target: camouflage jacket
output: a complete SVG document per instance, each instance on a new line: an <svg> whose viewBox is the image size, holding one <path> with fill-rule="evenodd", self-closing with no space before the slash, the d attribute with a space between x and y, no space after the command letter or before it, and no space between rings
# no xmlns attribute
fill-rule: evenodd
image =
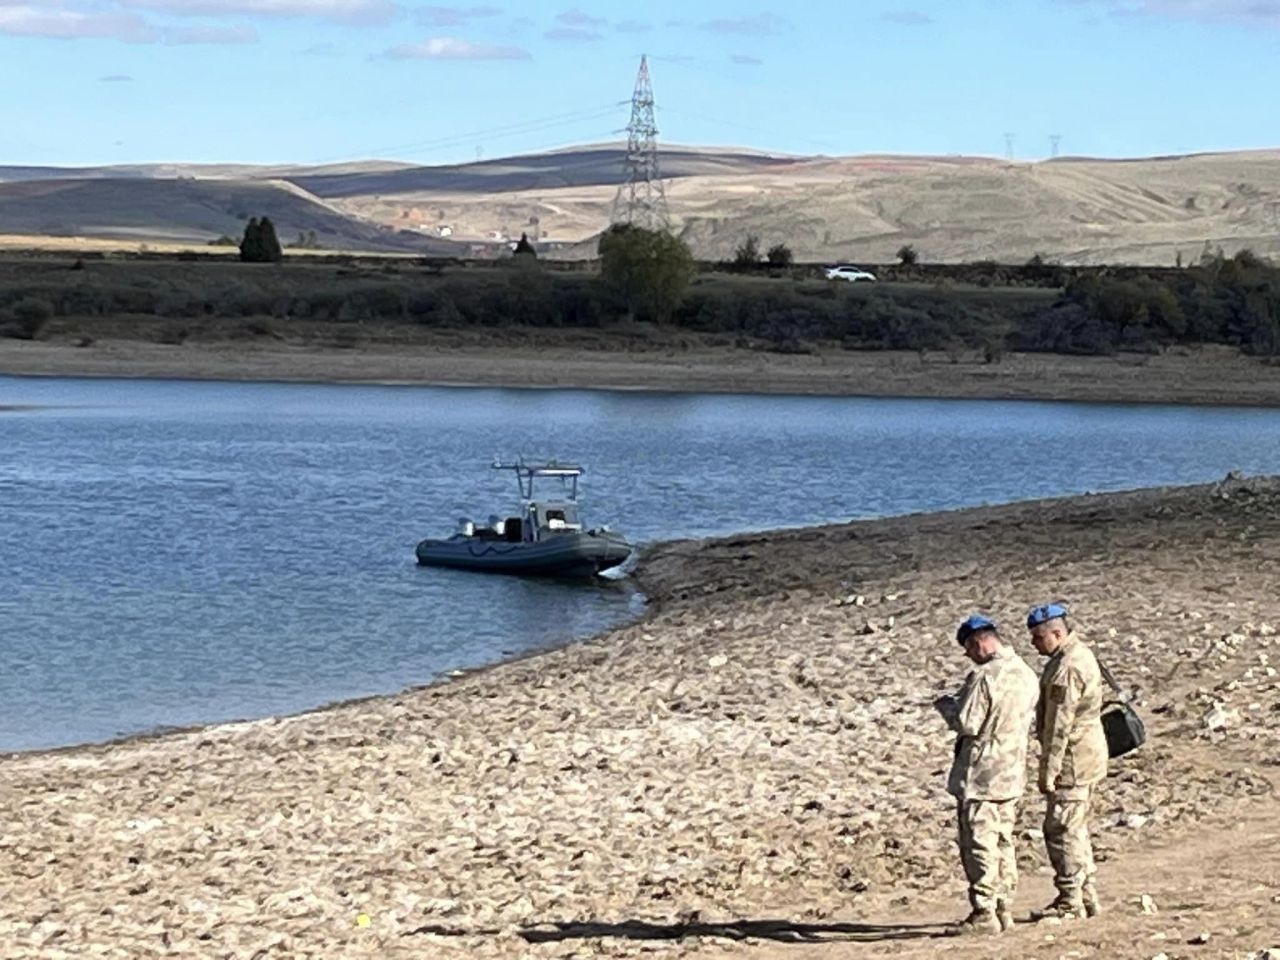
<svg viewBox="0 0 1280 960"><path fill-rule="evenodd" d="M1108 752L1100 716L1104 693L1101 672L1093 652L1073 634L1059 650L1048 659L1040 679L1040 697L1036 714L1038 736L1041 749L1039 778L1041 790L1046 793L1097 783L1106 776Z"/></svg>
<svg viewBox="0 0 1280 960"><path fill-rule="evenodd" d="M947 789L952 795L965 800L1005 800L1020 797L1025 787L1027 749L1037 694L1036 676L1030 667L1012 650L1002 646L992 659L972 669L958 695L955 713L947 717L948 723L958 735Z"/></svg>

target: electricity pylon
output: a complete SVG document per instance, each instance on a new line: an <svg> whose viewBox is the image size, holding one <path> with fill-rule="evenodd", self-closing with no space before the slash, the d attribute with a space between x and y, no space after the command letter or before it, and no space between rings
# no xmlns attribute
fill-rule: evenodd
<svg viewBox="0 0 1280 960"><path fill-rule="evenodd" d="M610 219L613 224L624 223L655 230L669 230L670 223L665 191L659 170L653 93L646 56L642 56L632 100L630 121L627 127L628 139L624 167L624 179L614 198Z"/></svg>

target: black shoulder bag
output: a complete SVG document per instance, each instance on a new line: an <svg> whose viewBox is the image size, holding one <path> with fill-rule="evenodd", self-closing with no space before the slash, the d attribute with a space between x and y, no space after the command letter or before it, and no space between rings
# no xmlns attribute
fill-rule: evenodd
<svg viewBox="0 0 1280 960"><path fill-rule="evenodd" d="M1102 677L1115 694L1115 699L1105 701L1101 710L1101 721L1110 757L1115 758L1128 754L1142 745L1146 740L1145 725L1130 703L1130 696L1123 691L1105 665L1098 661Z"/></svg>

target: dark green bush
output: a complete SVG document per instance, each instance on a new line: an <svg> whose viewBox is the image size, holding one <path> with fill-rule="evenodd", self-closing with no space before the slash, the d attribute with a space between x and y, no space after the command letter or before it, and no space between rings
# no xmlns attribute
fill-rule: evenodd
<svg viewBox="0 0 1280 960"><path fill-rule="evenodd" d="M735 249L733 262L736 267L753 267L760 262L759 238L753 234L749 234Z"/></svg>
<svg viewBox="0 0 1280 960"><path fill-rule="evenodd" d="M53 306L46 299L28 297L19 300L10 307L13 316L20 322L42 324L53 318L55 312Z"/></svg>
<svg viewBox="0 0 1280 960"><path fill-rule="evenodd" d="M35 339L54 315L54 308L47 300L31 297L19 298L6 308L0 310L0 337L29 340Z"/></svg>
<svg viewBox="0 0 1280 960"><path fill-rule="evenodd" d="M25 260L0 275L0 333L12 337L41 336L52 318L139 319L139 336L154 337L156 317L199 337L211 321L235 331L239 322L299 320L312 324L421 324L454 327L592 328L628 317L663 321L676 329L790 352L825 342L852 348L940 351L997 362L1006 349L1096 354L1203 343L1228 344L1260 357L1280 357L1280 269L1246 250L1229 259L1212 252L1186 269L1123 267L1063 267L1035 256L1025 264L919 265L897 275L926 283L835 286L818 280L777 281L708 270L695 278L686 248L671 236L624 228L601 244L609 252L598 279L587 270L562 270L552 263L481 267L456 264L439 274L350 257L296 265L287 271L264 271L222 262L100 262L90 270L33 270ZM888 281L902 268L881 265L876 271ZM1016 288L1051 287L1061 278L1061 294ZM664 256L669 274L655 269Z"/></svg>

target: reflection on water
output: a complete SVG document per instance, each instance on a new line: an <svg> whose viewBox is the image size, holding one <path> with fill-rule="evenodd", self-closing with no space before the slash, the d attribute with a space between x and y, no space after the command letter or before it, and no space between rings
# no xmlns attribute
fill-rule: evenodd
<svg viewBox="0 0 1280 960"><path fill-rule="evenodd" d="M20 749L93 740L165 726L288 712L428 681L444 671L597 632L637 612L633 591L619 584L575 586L415 567L415 541L450 531L457 517L507 513L517 494L512 476L486 469L495 455L551 455L583 461L586 519L612 525L639 541L823 522L1067 493L1215 479L1229 470L1280 471L1280 413L1263 410L1098 406L1028 403L354 386L0 379L0 548L7 586L0 598L0 749Z"/></svg>

